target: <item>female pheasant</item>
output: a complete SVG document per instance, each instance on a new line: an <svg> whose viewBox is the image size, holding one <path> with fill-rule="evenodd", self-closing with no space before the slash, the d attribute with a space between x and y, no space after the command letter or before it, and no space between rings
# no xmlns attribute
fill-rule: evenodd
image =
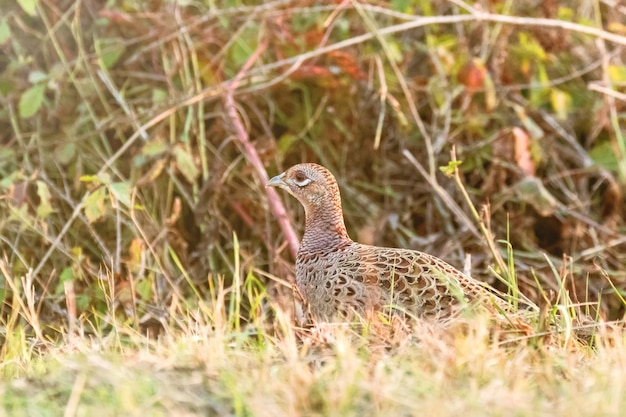
<svg viewBox="0 0 626 417"><path fill-rule="evenodd" d="M415 317L445 318L462 305L472 302L482 301L489 306L497 305L501 310L509 305L494 294L494 289L464 274L437 257L418 251L404 249L379 247L356 243L348 236L344 223L339 187L334 176L324 167L313 163L297 164L270 180L266 186L277 186L289 192L304 206L306 221L304 233L296 260L296 282L307 303L313 317L320 320L331 320L335 317L356 314L369 317L373 313L398 313Z"/></svg>

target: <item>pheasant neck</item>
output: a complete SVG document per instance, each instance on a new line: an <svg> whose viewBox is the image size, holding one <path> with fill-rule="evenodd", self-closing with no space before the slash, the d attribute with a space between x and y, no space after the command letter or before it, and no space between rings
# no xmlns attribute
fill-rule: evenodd
<svg viewBox="0 0 626 417"><path fill-rule="evenodd" d="M342 214L341 207L325 207L323 206L311 207L306 211L306 219L305 230L301 245L301 250L308 251L332 250L352 242L347 232Z"/></svg>

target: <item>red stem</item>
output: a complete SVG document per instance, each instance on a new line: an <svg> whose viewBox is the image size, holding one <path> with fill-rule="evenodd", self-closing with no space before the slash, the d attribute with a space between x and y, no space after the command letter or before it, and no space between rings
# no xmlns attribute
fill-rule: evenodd
<svg viewBox="0 0 626 417"><path fill-rule="evenodd" d="M264 185L268 182L269 177L254 146L251 142L237 109L234 98L234 93L241 81L253 64L267 47L267 39L263 39L259 44L257 48L234 78L226 87L225 96L224 101L227 115L232 123L237 138L243 147L244 154L249 163L253 166L256 171L258 176ZM271 188L265 188L270 206L289 244L290 250L295 259L299 246L299 240L292 225L285 209L275 189Z"/></svg>

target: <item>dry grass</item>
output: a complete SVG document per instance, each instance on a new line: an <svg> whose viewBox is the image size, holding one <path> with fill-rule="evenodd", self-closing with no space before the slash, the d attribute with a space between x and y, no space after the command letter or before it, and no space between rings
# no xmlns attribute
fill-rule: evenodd
<svg viewBox="0 0 626 417"><path fill-rule="evenodd" d="M273 328L251 326L239 332L210 324L220 312L210 318L198 310L156 341L128 331L88 337L70 337L62 344L46 348L43 355L32 353L25 362L4 362L4 370L12 369L17 377L2 384L2 404L7 415L232 415L243 416L346 415L425 415L450 416L516 415L618 416L626 403L626 339L621 332L600 332L595 349L561 339L548 344L538 340L522 340L515 343L497 343L491 335L488 317L474 316L461 327L421 323L410 336L392 346L356 333L348 326L325 326L320 334L302 338L295 333L289 318L278 315ZM219 321L229 322L223 315Z"/></svg>

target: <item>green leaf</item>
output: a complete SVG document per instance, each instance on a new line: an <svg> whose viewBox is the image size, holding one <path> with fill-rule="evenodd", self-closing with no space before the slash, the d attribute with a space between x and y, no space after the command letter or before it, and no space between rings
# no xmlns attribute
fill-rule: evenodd
<svg viewBox="0 0 626 417"><path fill-rule="evenodd" d="M11 38L11 31L6 19L7 18L4 18L0 19L0 45L2 45Z"/></svg>
<svg viewBox="0 0 626 417"><path fill-rule="evenodd" d="M105 207L106 191L105 187L102 186L91 192L89 196L86 198L84 208L85 215L90 222L94 222L101 218L105 211Z"/></svg>
<svg viewBox="0 0 626 417"><path fill-rule="evenodd" d="M111 192L117 201L121 202L123 204L128 207L132 206L131 205L131 189L130 185L126 182L115 182L110 184L110 188Z"/></svg>
<svg viewBox="0 0 626 417"><path fill-rule="evenodd" d="M135 289L139 296L142 300L150 300L152 297L152 284L150 280L146 279L142 279L136 284Z"/></svg>
<svg viewBox="0 0 626 417"><path fill-rule="evenodd" d="M163 141L158 139L149 142L144 145L141 150L141 154L148 156L154 156L159 155L163 153L168 150L168 145Z"/></svg>
<svg viewBox="0 0 626 417"><path fill-rule="evenodd" d="M462 164L462 161L449 161L447 165L439 167L440 171L445 175L448 177L452 177L455 173L456 169Z"/></svg>
<svg viewBox="0 0 626 417"><path fill-rule="evenodd" d="M12 166L15 161L16 155L16 150L10 147L6 146L0 146L0 168L4 168L10 166ZM3 171L3 175L6 175L6 171Z"/></svg>
<svg viewBox="0 0 626 417"><path fill-rule="evenodd" d="M525 109L521 106L517 105L512 105L517 115L519 120L523 125L525 129L529 132L532 139L540 139L544 137L544 132L540 126L527 114Z"/></svg>
<svg viewBox="0 0 626 417"><path fill-rule="evenodd" d="M59 277L61 283L67 282L69 281L70 282L74 280L74 276L73 272L72 267L67 267L62 270L62 271Z"/></svg>
<svg viewBox="0 0 626 417"><path fill-rule="evenodd" d="M389 39L388 44L391 59L397 63L398 63L402 62L403 58L403 47L399 43Z"/></svg>
<svg viewBox="0 0 626 417"><path fill-rule="evenodd" d="M97 178L101 181L99 182L103 184L108 184L112 183L110 174L106 172L102 172L102 173L97 174Z"/></svg>
<svg viewBox="0 0 626 417"><path fill-rule="evenodd" d="M547 57L547 55L541 44L530 35L524 32L519 32L518 37L519 43L517 49L523 57L534 61L538 60L545 61Z"/></svg>
<svg viewBox="0 0 626 417"><path fill-rule="evenodd" d="M432 98L439 108L443 108L445 103L447 99L446 90L442 83L440 77L429 77L427 85L428 96Z"/></svg>
<svg viewBox="0 0 626 417"><path fill-rule="evenodd" d="M44 99L44 95L46 86L43 83L34 85L24 92L21 97L19 103L18 109L20 117L24 118L28 118L34 115L40 108L42 104Z"/></svg>
<svg viewBox="0 0 626 417"><path fill-rule="evenodd" d="M71 142L67 142L58 146L54 151L54 156L56 161L62 165L66 165L70 163L74 158L76 154L76 147L75 143Z"/></svg>
<svg viewBox="0 0 626 417"><path fill-rule="evenodd" d="M295 135L291 133L285 133L279 138L278 143L278 148L280 152L280 155L284 155L290 149L292 145L298 141L298 137Z"/></svg>
<svg viewBox="0 0 626 417"><path fill-rule="evenodd" d="M391 9L395 10L402 13L413 14L414 12L414 2L411 0L391 0L390 5Z"/></svg>
<svg viewBox="0 0 626 417"><path fill-rule="evenodd" d="M8 78L4 78L0 77L0 93L4 96L6 96L14 90L14 82L12 79Z"/></svg>
<svg viewBox="0 0 626 417"><path fill-rule="evenodd" d="M254 25L250 25L250 27L244 30L233 44L229 52L230 56L235 67L238 67L244 64L250 57L256 48L258 43L258 26Z"/></svg>
<svg viewBox="0 0 626 417"><path fill-rule="evenodd" d="M166 102L169 96L166 90L158 88L154 88L152 92L152 101L153 103L157 103Z"/></svg>
<svg viewBox="0 0 626 417"><path fill-rule="evenodd" d="M7 220L15 221L19 224L21 229L25 229L34 228L33 218L30 212L27 204L23 204L18 207L11 205L10 208L10 214Z"/></svg>
<svg viewBox="0 0 626 417"><path fill-rule="evenodd" d="M36 16L36 12L38 1L39 0L17 0L18 3L21 7L28 15L32 16Z"/></svg>
<svg viewBox="0 0 626 417"><path fill-rule="evenodd" d="M92 306L92 302L88 294L78 294L76 297L76 305L78 310L80 311L84 311L88 309Z"/></svg>
<svg viewBox="0 0 626 417"><path fill-rule="evenodd" d="M538 86L530 89L530 101L533 108L537 108L541 107L545 103L546 103L549 97L550 89L547 87L540 87ZM550 81L545 67L541 62L535 62L536 69L531 80L533 84L548 85L549 81Z"/></svg>
<svg viewBox="0 0 626 417"><path fill-rule="evenodd" d="M174 154L176 162L176 165L178 169L189 183L193 183L200 174L199 170L195 164L192 157L186 150L179 146L174 148Z"/></svg>
<svg viewBox="0 0 626 417"><path fill-rule="evenodd" d="M37 194L40 200L39 204L37 207L37 215L42 218L46 218L49 214L55 211L51 204L51 196L50 191L46 183L42 181L36 181L37 189Z"/></svg>
<svg viewBox="0 0 626 417"><path fill-rule="evenodd" d="M122 54L125 52L126 48L123 43L118 39L97 39L95 43L96 52L100 59L101 64L104 68L109 69L113 67L118 61Z"/></svg>
<svg viewBox="0 0 626 417"><path fill-rule="evenodd" d="M22 178L21 172L19 171L14 171L0 178L0 189L7 189L9 188L15 183ZM7 152L8 155L11 155L15 153Z"/></svg>
<svg viewBox="0 0 626 417"><path fill-rule="evenodd" d="M615 149L610 141L603 141L598 144L592 148L590 152L590 156L596 164L609 170L617 170L618 166L618 162Z"/></svg>

